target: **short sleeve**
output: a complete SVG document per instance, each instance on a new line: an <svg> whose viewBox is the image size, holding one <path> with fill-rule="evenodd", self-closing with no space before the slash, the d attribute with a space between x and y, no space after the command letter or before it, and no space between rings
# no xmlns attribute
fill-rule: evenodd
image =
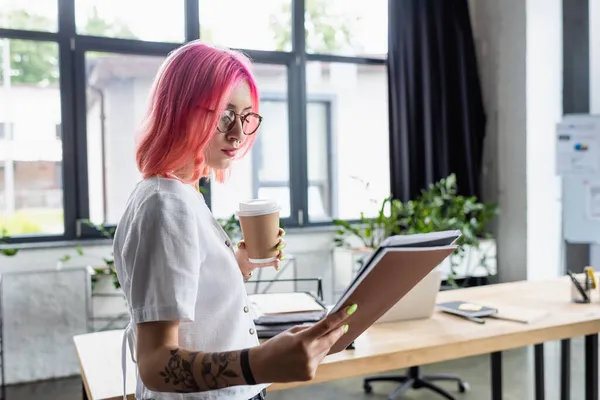
<svg viewBox="0 0 600 400"><path fill-rule="evenodd" d="M198 286L200 258L198 226L194 213L184 199L172 193L157 192L153 194L141 204L132 221L128 237L123 249L123 259L128 266L129 275L128 298L132 312L132 318L135 323L164 320L179 320L192 321L194 317Z"/></svg>

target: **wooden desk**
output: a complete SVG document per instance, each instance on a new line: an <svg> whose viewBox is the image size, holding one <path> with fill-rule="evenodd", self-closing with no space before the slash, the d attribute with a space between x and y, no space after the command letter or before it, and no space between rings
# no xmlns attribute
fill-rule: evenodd
<svg viewBox="0 0 600 400"><path fill-rule="evenodd" d="M547 281L510 283L441 292L438 297L438 301L462 300L481 303L501 308L502 305L527 307L551 311L547 316L533 323L526 324L490 319L484 324L477 324L461 318L437 312L429 319L375 325L354 342L357 348L327 357L319 368L315 379L310 382L272 385L268 390L279 390L338 379L379 373L417 365L421 365L483 354L492 354L492 399L501 399L501 351L535 344L536 376L536 398L543 398L543 342L563 340L563 355L568 355L569 338L586 336L586 383L587 399L594 400L598 398L598 333L600 329L600 303L596 292L592 304L575 304L570 301L570 283L566 277ZM122 330L76 336L75 343L81 366L83 383L90 399L119 399L122 387L120 357ZM568 397L568 357L563 357L562 391ZM135 386L134 366L128 356L128 393L133 393Z"/></svg>

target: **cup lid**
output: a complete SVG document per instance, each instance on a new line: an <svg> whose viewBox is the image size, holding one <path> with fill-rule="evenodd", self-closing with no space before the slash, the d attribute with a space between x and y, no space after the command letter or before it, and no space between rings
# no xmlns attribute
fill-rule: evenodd
<svg viewBox="0 0 600 400"><path fill-rule="evenodd" d="M275 201L267 199L252 199L246 201L240 202L239 206L239 210L237 214L240 216L254 216L268 214L275 212L280 210L280 206Z"/></svg>

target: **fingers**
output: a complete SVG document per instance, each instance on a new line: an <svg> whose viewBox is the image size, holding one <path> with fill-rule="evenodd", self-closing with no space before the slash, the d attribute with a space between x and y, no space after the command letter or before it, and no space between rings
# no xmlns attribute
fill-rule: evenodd
<svg viewBox="0 0 600 400"><path fill-rule="evenodd" d="M281 251L282 250L286 247L287 243L287 242L282 239L280 239L276 247L276 249Z"/></svg>
<svg viewBox="0 0 600 400"><path fill-rule="evenodd" d="M357 308L357 304L353 304L353 305L343 308L335 313L329 315L314 325L309 329L305 332L309 337L309 339L313 340L318 339L339 328L342 327L347 319L356 312Z"/></svg>
<svg viewBox="0 0 600 400"><path fill-rule="evenodd" d="M285 258L284 254L282 250L286 247L287 243L282 239L281 238L276 248L280 251L279 252L277 256L277 261L276 261L274 266L277 271L281 268L280 263L281 260L282 262Z"/></svg>
<svg viewBox="0 0 600 400"><path fill-rule="evenodd" d="M318 345L319 353L328 353L329 351L342 336L347 332L349 328L349 324L345 324L333 330L320 338Z"/></svg>
<svg viewBox="0 0 600 400"><path fill-rule="evenodd" d="M288 331L295 334L306 330L312 326L310 325L298 325L293 327Z"/></svg>
<svg viewBox="0 0 600 400"><path fill-rule="evenodd" d="M285 236L286 233L284 229L283 228L279 228L279 232L278 235L281 236Z"/></svg>
<svg viewBox="0 0 600 400"><path fill-rule="evenodd" d="M284 254L282 250L286 247L287 243L284 239L280 239L275 249L279 251L278 252L277 257L276 255L277 260L265 263L261 263L253 264L254 268L274 267L278 272L281 268L280 263L281 260L282 262L285 258ZM240 240L237 244L237 247L244 250L246 247L244 240ZM286 233L280 227L280 236L282 236L281 233L282 232Z"/></svg>

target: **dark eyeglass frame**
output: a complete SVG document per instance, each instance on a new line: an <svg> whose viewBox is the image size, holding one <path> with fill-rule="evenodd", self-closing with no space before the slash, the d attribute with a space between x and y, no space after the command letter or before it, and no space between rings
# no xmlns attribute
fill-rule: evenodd
<svg viewBox="0 0 600 400"><path fill-rule="evenodd" d="M237 118L239 118L241 122L242 126L242 131L244 135L249 136L255 133L258 129L262 123L263 117L256 113L251 112L244 114L239 114L234 111L230 109L227 109L222 112L221 119L226 113L230 113L234 117L231 122L227 130L221 130L217 124L217 130L222 133L228 133L234 128ZM258 122L255 129L251 133L246 133L244 129L245 123L248 123L247 119L249 115L258 118Z"/></svg>

